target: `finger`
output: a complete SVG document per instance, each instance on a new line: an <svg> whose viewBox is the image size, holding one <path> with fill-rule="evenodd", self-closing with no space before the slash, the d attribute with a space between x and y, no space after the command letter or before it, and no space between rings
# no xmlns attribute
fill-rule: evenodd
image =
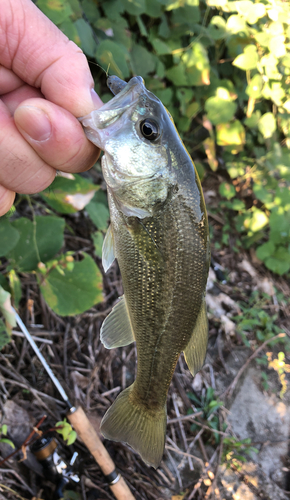
<svg viewBox="0 0 290 500"><path fill-rule="evenodd" d="M86 137L80 123L72 114L60 107L43 99L30 99L21 103L14 113L14 118L16 125L21 133L33 148L38 155L48 164L59 170L70 172L77 172L86 170L92 167L99 155L99 149L94 146Z"/></svg>
<svg viewBox="0 0 290 500"><path fill-rule="evenodd" d="M85 56L79 47L69 40L34 4L31 0L18 0L17 9L13 9L13 2L2 2L0 14L0 25L2 29L0 33L0 63L9 69L13 67L13 71L22 79L30 85L41 89L42 94L49 100L65 108L77 117L84 115L101 106L101 101L96 94L92 94L94 83Z"/></svg>
<svg viewBox="0 0 290 500"><path fill-rule="evenodd" d="M11 191L0 185L0 216L1 216L8 212L8 211L12 206L14 202L15 197L15 193Z"/></svg>
<svg viewBox="0 0 290 500"><path fill-rule="evenodd" d="M22 86L12 92L7 93L0 98L9 110L12 116L21 102L30 98L37 97L43 97L39 90L26 84L22 84Z"/></svg>
<svg viewBox="0 0 290 500"><path fill-rule="evenodd" d="M7 94L5 93L13 91L16 89L22 86L24 83L13 71L8 69L3 66L0 65L0 95Z"/></svg>
<svg viewBox="0 0 290 500"><path fill-rule="evenodd" d="M0 156L1 160L0 165L0 185L11 191L29 194L39 192L49 186L54 179L56 170L44 162L22 136L19 132L9 111L0 99Z"/></svg>

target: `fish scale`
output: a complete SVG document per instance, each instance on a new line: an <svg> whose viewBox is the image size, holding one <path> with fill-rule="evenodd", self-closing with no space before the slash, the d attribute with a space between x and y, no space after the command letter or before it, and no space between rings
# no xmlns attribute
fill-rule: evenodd
<svg viewBox="0 0 290 500"><path fill-rule="evenodd" d="M202 366L206 353L208 330L204 297L210 257L207 216L200 182L193 163L181 140L170 115L159 99L146 89L142 77L134 77L127 84L116 77L110 77L108 84L115 96L111 101L81 120L88 138L105 151L102 161L103 174L107 185L111 224L104 241L102 262L105 272L116 258L120 268L123 283L124 295L114 307L102 325L100 336L103 343L107 348L122 347L136 340L137 354L137 374L135 382L120 394L106 413L101 423L101 431L106 438L127 443L138 452L147 464L157 468L161 460L165 444L166 422L166 402L168 390L179 356L183 351L188 366L193 376Z"/></svg>

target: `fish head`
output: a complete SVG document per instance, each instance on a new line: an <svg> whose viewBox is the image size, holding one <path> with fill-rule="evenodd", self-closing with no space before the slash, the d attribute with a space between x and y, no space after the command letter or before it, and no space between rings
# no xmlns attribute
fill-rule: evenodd
<svg viewBox="0 0 290 500"><path fill-rule="evenodd" d="M175 183L175 176L170 153L170 143L173 135L177 133L168 111L154 94L147 90L141 77L137 76L132 78L127 84L116 77L110 77L108 84L115 96L107 103L99 109L80 119L87 136L91 141L105 152L102 161L103 174L108 187L122 212L128 216L137 216L141 218L153 215L155 209L166 200L170 191Z"/></svg>

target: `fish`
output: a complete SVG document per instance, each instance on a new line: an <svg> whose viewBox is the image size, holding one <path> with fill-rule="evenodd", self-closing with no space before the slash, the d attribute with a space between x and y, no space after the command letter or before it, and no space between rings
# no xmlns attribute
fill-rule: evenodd
<svg viewBox="0 0 290 500"><path fill-rule="evenodd" d="M158 97L146 89L143 79L139 76L132 77L127 84L115 76L110 76L107 83L114 97L99 109L80 119L87 137L104 152L102 159L102 169L107 188L111 223L104 239L102 259L103 267L106 272L116 258L120 269L124 293L102 324L100 336L103 345L109 349L128 345L135 341L137 349L137 374L134 383L120 393L105 414L101 423L101 432L105 438L126 443L136 451L147 465L157 468L161 462L165 446L167 415L166 404L168 391L179 356L183 352L190 372L194 375L201 369L206 355L208 336L208 326L205 299L205 291L210 260L209 230L206 209L200 181L193 162L178 133L171 116Z"/></svg>

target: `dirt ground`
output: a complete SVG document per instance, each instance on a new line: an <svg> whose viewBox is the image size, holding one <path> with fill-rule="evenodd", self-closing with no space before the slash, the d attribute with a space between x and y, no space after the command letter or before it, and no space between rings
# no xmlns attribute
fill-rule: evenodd
<svg viewBox="0 0 290 500"><path fill-rule="evenodd" d="M136 499L206 500L213 499L252 500L256 499L273 500L290 498L289 461L290 392L288 388L283 398L279 396L281 385L277 372L256 362L271 349L274 357L284 348L281 343L269 347L268 340L257 341L254 329L247 332L247 346L236 328L236 317L245 314L240 306L241 302L253 307L252 297L256 294L263 298L261 308L271 316L276 315L275 326L290 336L290 323L289 282L271 274L256 259L253 252L233 251L230 237L229 246L216 250L215 242L220 242L223 222L222 216L212 212L219 200L208 191L215 191L215 182L219 182L212 174L212 184L206 183L205 188L212 234L212 255L223 271L210 269L207 294L209 321L209 347L204 367L193 380L181 355L168 394L168 425L165 451L161 465L157 470L147 467L136 453L123 444L104 441L105 445ZM51 311L42 298L33 274L21 274L23 297L20 304L19 313L47 361L75 405L81 405L97 430L102 416L120 391L133 382L136 370L137 355L135 345L106 351L99 339L100 325L122 292L122 286L116 262L104 276L104 301L80 316L61 318ZM19 330L15 329L11 342L0 353L0 422L8 424L8 436L19 450L14 456L3 462L12 450L7 444L0 444L0 499L51 500L56 485L43 476L42 468L30 451L30 446L21 446L45 414L46 416L40 428L46 437L65 416L66 407L41 364ZM89 500L96 498L103 500L114 498L99 468L80 440L67 447L59 435L55 434L59 442L59 452L68 463L75 450L78 454L74 469L81 481L67 485L66 498ZM75 238L66 233L65 250L80 251L84 249L94 255L88 220L83 212L68 216L75 229ZM234 457L226 440L234 436L237 441L250 438L252 447L258 449L245 455L246 462ZM217 401L216 410L211 414L209 405ZM23 202L18 209L24 213L28 209ZM197 403L198 399L204 402L201 410ZM205 397L213 388L210 400ZM100 260L94 257L101 268Z"/></svg>

